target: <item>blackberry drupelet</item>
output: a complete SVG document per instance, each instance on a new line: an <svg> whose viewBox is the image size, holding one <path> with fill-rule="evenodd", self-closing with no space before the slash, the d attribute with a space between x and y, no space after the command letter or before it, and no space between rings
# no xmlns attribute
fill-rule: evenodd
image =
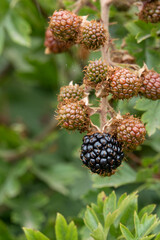
<svg viewBox="0 0 160 240"><path fill-rule="evenodd" d="M91 135L85 135L83 139L83 143L81 147L81 152L80 157L84 165L86 166L94 173L105 176L111 176L115 171L121 164L123 157L124 159L124 154L122 151L120 143L113 137L110 134L106 133L100 133L98 132Z"/></svg>

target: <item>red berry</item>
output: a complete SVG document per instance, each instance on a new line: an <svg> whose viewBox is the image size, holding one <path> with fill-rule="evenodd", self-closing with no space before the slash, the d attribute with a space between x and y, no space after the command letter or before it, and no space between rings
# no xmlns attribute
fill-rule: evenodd
<svg viewBox="0 0 160 240"><path fill-rule="evenodd" d="M97 83L99 83L106 80L107 74L107 64L100 59L99 60L91 61L89 65L85 68L85 72L84 83L87 85L93 86L93 87L97 85Z"/></svg>
<svg viewBox="0 0 160 240"><path fill-rule="evenodd" d="M147 98L154 100L160 99L160 74L159 74L156 72L152 70L147 71L147 70L143 72L141 76L142 81L142 85L140 89L141 94Z"/></svg>
<svg viewBox="0 0 160 240"><path fill-rule="evenodd" d="M141 12L139 14L139 18L144 21L147 22L156 23L160 21L160 1L158 0L154 1L148 1L144 2Z"/></svg>
<svg viewBox="0 0 160 240"><path fill-rule="evenodd" d="M122 143L125 150L132 150L136 148L139 145L143 143L145 139L146 131L144 124L141 121L141 120L132 116L124 116L124 118L120 120L119 119L117 130L117 140Z"/></svg>
<svg viewBox="0 0 160 240"><path fill-rule="evenodd" d="M80 26L82 21L80 17L69 11L65 10L61 10L59 11L55 11L51 17L49 26L50 26L52 32L57 39L64 41L75 41L77 38Z"/></svg>
<svg viewBox="0 0 160 240"><path fill-rule="evenodd" d="M85 97L85 95L83 87L81 87L77 84L73 85L70 85L62 87L61 87L59 96L58 97L59 102L61 102L72 99L72 101L78 101Z"/></svg>
<svg viewBox="0 0 160 240"><path fill-rule="evenodd" d="M73 45L69 42L66 42L55 39L54 35L53 35L51 30L48 28L46 31L45 36L45 40L44 45L45 45L47 49L46 53L53 53L55 54L65 52Z"/></svg>
<svg viewBox="0 0 160 240"><path fill-rule="evenodd" d="M64 104L65 105L60 104L58 108L57 115L57 119L58 121L60 126L69 130L78 130L81 132L87 131L89 128L90 123L90 119L88 113L88 108L83 101L69 102L69 101Z"/></svg>
<svg viewBox="0 0 160 240"><path fill-rule="evenodd" d="M141 80L136 74L131 71L127 69L122 68L124 69L116 68L111 75L110 80L109 78L110 91L115 99L127 99L132 98L132 97L137 95L139 91L141 84Z"/></svg>
<svg viewBox="0 0 160 240"><path fill-rule="evenodd" d="M107 38L106 31L104 28L104 26L99 22L95 21L91 20L93 21L86 21L81 28L80 43L86 48L90 50L94 50L98 49L102 46L103 46Z"/></svg>

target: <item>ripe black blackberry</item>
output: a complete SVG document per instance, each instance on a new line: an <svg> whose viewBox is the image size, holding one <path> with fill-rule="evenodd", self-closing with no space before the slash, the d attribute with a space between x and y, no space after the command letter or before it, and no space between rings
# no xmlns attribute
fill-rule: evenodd
<svg viewBox="0 0 160 240"><path fill-rule="evenodd" d="M85 135L83 139L83 143L81 147L81 152L80 157L84 165L88 167L93 173L96 173L105 176L111 176L115 171L121 164L123 157L124 159L124 154L122 151L120 143L113 137L110 134L106 133L100 133L98 132L91 135Z"/></svg>

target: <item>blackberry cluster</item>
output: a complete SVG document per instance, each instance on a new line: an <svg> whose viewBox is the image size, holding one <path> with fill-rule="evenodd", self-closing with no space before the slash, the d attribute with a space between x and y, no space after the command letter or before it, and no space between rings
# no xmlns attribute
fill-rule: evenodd
<svg viewBox="0 0 160 240"><path fill-rule="evenodd" d="M106 40L106 30L105 30L103 25L99 22L95 21L86 21L82 27L81 31L80 42L84 47L90 50L96 50L103 46Z"/></svg>
<svg viewBox="0 0 160 240"><path fill-rule="evenodd" d="M61 10L59 11L55 11L51 17L49 26L52 32L57 39L64 41L72 41L74 42L77 38L80 26L82 21L80 17L73 13L69 11L65 10Z"/></svg>
<svg viewBox="0 0 160 240"><path fill-rule="evenodd" d="M142 85L140 89L140 93L147 98L154 100L160 99L160 74L159 74L156 72L152 70L148 70L150 71L144 71L141 76L142 81Z"/></svg>
<svg viewBox="0 0 160 240"><path fill-rule="evenodd" d="M55 54L65 52L70 48L72 44L70 42L66 42L55 39L54 35L53 35L51 30L48 28L46 31L45 36L45 40L44 44L45 46L48 50L47 54L48 53L53 53Z"/></svg>
<svg viewBox="0 0 160 240"><path fill-rule="evenodd" d="M106 80L107 72L107 64L100 59L99 60L91 61L89 65L86 67L85 71L85 75L84 79L86 80L85 83L92 86L93 84L93 86L100 82L104 81Z"/></svg>
<svg viewBox="0 0 160 240"><path fill-rule="evenodd" d="M116 168L117 169L121 164L122 160L124 157L120 143L113 137L110 134L106 133L100 133L98 132L91 135L85 135L83 139L83 143L81 147L81 152L80 157L84 165L88 167L93 173L96 173L105 176L114 174Z"/></svg>
<svg viewBox="0 0 160 240"><path fill-rule="evenodd" d="M58 97L58 101L61 102L66 101L72 99L74 101L78 101L80 100L85 96L83 87L81 87L77 84L73 85L70 85L62 87L61 87L59 96Z"/></svg>
<svg viewBox="0 0 160 240"><path fill-rule="evenodd" d="M122 69L116 68L118 69L115 69L109 80L110 87L110 91L115 99L127 99L132 98L132 97L137 95L141 86L141 79L136 76L136 74L135 74L129 70L124 68Z"/></svg>
<svg viewBox="0 0 160 240"><path fill-rule="evenodd" d="M146 22L156 23L160 21L160 1L158 0L154 0L156 1L152 1L144 2L143 7L140 13L139 14L139 19L140 19Z"/></svg>

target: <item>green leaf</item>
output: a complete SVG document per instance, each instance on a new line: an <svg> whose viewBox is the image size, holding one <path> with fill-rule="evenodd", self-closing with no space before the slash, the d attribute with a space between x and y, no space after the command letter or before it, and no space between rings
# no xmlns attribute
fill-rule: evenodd
<svg viewBox="0 0 160 240"><path fill-rule="evenodd" d="M0 240L14 240L14 239L11 235L8 228L7 227L1 220L0 222Z"/></svg>
<svg viewBox="0 0 160 240"><path fill-rule="evenodd" d="M87 209L85 213L85 216L84 221L87 227L92 231L94 231L98 226L99 221L95 213L92 208L88 207L87 208Z"/></svg>
<svg viewBox="0 0 160 240"><path fill-rule="evenodd" d="M68 229L67 223L65 219L62 215L58 213L57 215L55 227L56 235L56 239L59 240L64 240L66 239L67 227Z"/></svg>
<svg viewBox="0 0 160 240"><path fill-rule="evenodd" d="M123 235L123 236L126 240L130 240L134 239L134 237L127 227L122 224L120 224L120 229Z"/></svg>
<svg viewBox="0 0 160 240"><path fill-rule="evenodd" d="M111 213L115 211L116 209L116 195L114 191L112 191L112 192L109 196L109 197L105 199L104 204L103 212L104 218L105 218L108 213Z"/></svg>
<svg viewBox="0 0 160 240"><path fill-rule="evenodd" d="M140 220L144 214L147 213L148 215L152 213L156 207L156 205L155 204L151 204L147 206L146 206L143 208L141 210L138 215L139 215Z"/></svg>
<svg viewBox="0 0 160 240"><path fill-rule="evenodd" d="M101 224L99 223L97 228L93 231L91 235L94 239L95 240L106 240L106 237L104 233L104 230Z"/></svg>
<svg viewBox="0 0 160 240"><path fill-rule="evenodd" d="M77 228L73 221L69 223L71 224L68 225L68 227L65 240L78 240L78 237Z"/></svg>
<svg viewBox="0 0 160 240"><path fill-rule="evenodd" d="M117 187L122 186L126 184L132 183L136 181L136 173L127 163L123 163L123 164L116 173L117 174L110 176L112 177L106 177L104 178L100 176L93 175L92 177L93 183L93 187L97 188L110 187Z"/></svg>
<svg viewBox="0 0 160 240"><path fill-rule="evenodd" d="M140 235L140 221L138 216L135 210L134 215L134 221L135 229L136 237L139 237Z"/></svg>
<svg viewBox="0 0 160 240"><path fill-rule="evenodd" d="M72 221L68 226L66 221L65 219L62 215L58 213L57 215L55 228L56 234L56 239L59 240L78 240L78 236L77 229L73 221Z"/></svg>
<svg viewBox="0 0 160 240"><path fill-rule="evenodd" d="M160 233L159 233L154 240L160 240Z"/></svg>
<svg viewBox="0 0 160 240"><path fill-rule="evenodd" d="M142 116L142 120L145 124L146 122L146 129L148 133L149 137L150 136L155 133L155 132L157 128L160 129L160 100L153 101L151 100L142 98L138 100L135 107L136 109L141 111L145 111L145 112Z"/></svg>
<svg viewBox="0 0 160 240"><path fill-rule="evenodd" d="M45 234L44 236L41 232L26 228L23 228L24 231L26 236L27 240L48 240L50 239L45 236Z"/></svg>
<svg viewBox="0 0 160 240"><path fill-rule="evenodd" d="M0 55L2 53L4 45L5 38L5 34L3 26L0 26Z"/></svg>
<svg viewBox="0 0 160 240"><path fill-rule="evenodd" d="M31 30L30 25L28 23L25 19L18 15L18 13L12 11L10 15L8 15L5 21L5 26L9 35L14 42L24 46L29 47L30 45L30 35L29 37Z"/></svg>

